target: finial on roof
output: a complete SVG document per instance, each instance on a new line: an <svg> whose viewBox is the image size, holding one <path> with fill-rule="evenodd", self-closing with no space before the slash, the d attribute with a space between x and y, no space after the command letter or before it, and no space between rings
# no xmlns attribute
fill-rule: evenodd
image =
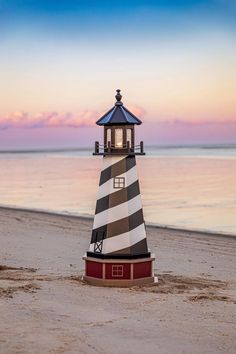
<svg viewBox="0 0 236 354"><path fill-rule="evenodd" d="M116 90L117 93L115 97L117 101L116 101L115 105L118 106L119 105L123 105L122 101L121 103L122 95L120 93L121 90L119 89Z"/></svg>

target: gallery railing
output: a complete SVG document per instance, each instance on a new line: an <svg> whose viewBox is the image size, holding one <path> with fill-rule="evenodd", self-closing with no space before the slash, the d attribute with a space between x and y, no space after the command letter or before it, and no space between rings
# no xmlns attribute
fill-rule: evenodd
<svg viewBox="0 0 236 354"><path fill-rule="evenodd" d="M142 140L140 144L132 145L128 142L120 147L115 146L115 145L108 142L108 144L103 145L96 141L95 144L95 150L93 154L94 155L103 155L124 154L133 155L145 155L144 148L144 144Z"/></svg>

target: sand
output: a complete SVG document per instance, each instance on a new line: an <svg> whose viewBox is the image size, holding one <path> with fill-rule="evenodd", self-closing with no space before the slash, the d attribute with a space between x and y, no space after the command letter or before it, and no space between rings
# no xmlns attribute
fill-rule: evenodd
<svg viewBox="0 0 236 354"><path fill-rule="evenodd" d="M151 227L147 228L149 246L156 255L155 272L159 278L158 285L123 289L95 287L84 284L81 278L84 267L82 257L89 245L92 222L88 219L19 210L0 208L0 354L91 353L148 353L169 354L236 353L236 259L236 238L228 236L212 235L194 232Z"/></svg>

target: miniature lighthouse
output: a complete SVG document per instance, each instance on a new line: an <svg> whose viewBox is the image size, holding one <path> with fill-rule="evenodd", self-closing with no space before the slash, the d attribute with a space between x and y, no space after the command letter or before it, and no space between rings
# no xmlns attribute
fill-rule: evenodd
<svg viewBox="0 0 236 354"><path fill-rule="evenodd" d="M123 106L120 90L117 90L115 106L95 123L100 126L104 126L104 145L100 145L99 142L95 142L95 151L92 155L99 155L103 156L103 165L101 173L91 240L89 249L83 258L85 261L85 276L82 278L87 282L94 285L109 286L117 286L121 287L154 282L153 263L155 258L148 249L146 236L136 163L136 155L145 155L143 148L143 141L139 145L135 145L135 124L139 125L143 122Z"/></svg>

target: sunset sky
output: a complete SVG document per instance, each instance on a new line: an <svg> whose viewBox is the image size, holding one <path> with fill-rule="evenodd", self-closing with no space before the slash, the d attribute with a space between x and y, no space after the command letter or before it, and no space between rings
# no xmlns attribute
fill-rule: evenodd
<svg viewBox="0 0 236 354"><path fill-rule="evenodd" d="M146 144L186 144L209 143L236 143L236 0L230 0L185 0L120 0L114 1L94 0L39 0L0 0L0 149L11 149L90 146L100 133L98 127L94 127L94 123L100 115L112 107L116 88L120 88L125 106L140 117L144 124L139 128L138 136L143 138Z"/></svg>

